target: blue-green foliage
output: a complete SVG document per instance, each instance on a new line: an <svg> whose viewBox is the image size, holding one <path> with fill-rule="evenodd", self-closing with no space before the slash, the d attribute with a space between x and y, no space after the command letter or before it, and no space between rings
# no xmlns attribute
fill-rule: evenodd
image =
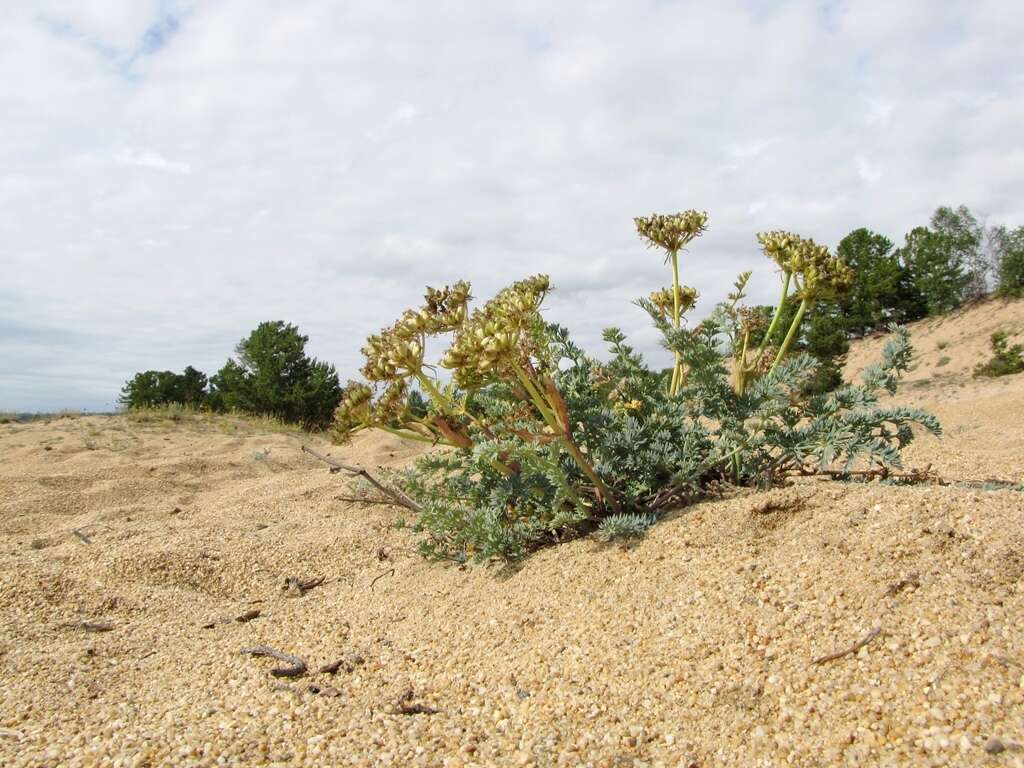
<svg viewBox="0 0 1024 768"><path fill-rule="evenodd" d="M565 400L576 441L617 501L617 508L598 496L588 478L555 442L537 438L536 418L508 384L494 384L464 397L464 406L477 418L469 430L475 445L470 449L455 449L422 457L406 483L406 490L424 509L415 526L424 536L421 551L430 556L458 561L520 558L541 545L592 531L605 540L641 535L667 507L698 497L712 483L726 481L747 484L769 484L782 475L832 468L847 469L859 461L900 467L900 450L914 438L913 424L937 435L941 429L934 417L917 409L879 405L879 395L893 390L911 355L908 332L895 328L879 363L866 370L861 383L845 385L828 395L802 395L818 363L805 353L786 358L774 371L756 380L742 396L734 393L721 352L723 330L712 318L692 330L672 328L647 302L641 301L663 334L666 348L678 351L689 372L678 395L669 397L664 374L650 370L617 328L604 333L612 355L606 363L585 356L557 325L533 329L541 361Z"/></svg>

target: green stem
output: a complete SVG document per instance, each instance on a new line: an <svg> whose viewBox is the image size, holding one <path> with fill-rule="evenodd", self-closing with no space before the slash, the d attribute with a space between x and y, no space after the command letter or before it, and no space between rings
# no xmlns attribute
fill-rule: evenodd
<svg viewBox="0 0 1024 768"><path fill-rule="evenodd" d="M442 444L454 447L452 443L440 438L430 438L411 431L402 430L383 425L377 425L381 430L397 436L403 439L434 444Z"/></svg>
<svg viewBox="0 0 1024 768"><path fill-rule="evenodd" d="M543 395L530 379L529 375L518 366L514 365L513 369L521 384L522 384L534 406L540 411L542 417L547 424L555 429L560 433L563 431L555 415L553 410L546 405Z"/></svg>
<svg viewBox="0 0 1024 768"><path fill-rule="evenodd" d="M585 456L559 422L553 410L545 404L543 396L527 374L517 366L512 367L533 402L540 412L545 421L561 439L567 450L580 468L591 481L603 499L618 512L621 508L618 502L587 460Z"/></svg>
<svg viewBox="0 0 1024 768"><path fill-rule="evenodd" d="M736 366L734 371L735 383L735 390L737 394L742 396L744 394L746 385L746 378L748 371L746 364L747 353L750 334L748 328L744 333L741 353L739 359L734 362Z"/></svg>
<svg viewBox="0 0 1024 768"><path fill-rule="evenodd" d="M580 468L587 476L591 481L604 501L608 504L617 512L622 512L621 507L617 500L601 479L597 474L580 450L569 436L562 434L562 440L567 450L574 459Z"/></svg>
<svg viewBox="0 0 1024 768"><path fill-rule="evenodd" d="M808 299L804 298L801 302L790 328L769 371L769 375L774 372L781 361L787 353L795 338L800 325L809 303Z"/></svg>
<svg viewBox="0 0 1024 768"><path fill-rule="evenodd" d="M671 255L673 278L673 327L679 330L681 322L681 290L679 278L679 267L678 250L672 250ZM682 367L678 350L675 354L674 370L669 393L673 397L677 392L682 383Z"/></svg>
<svg viewBox="0 0 1024 768"><path fill-rule="evenodd" d="M755 353L751 366L756 365L763 355L779 323L787 301L789 288L792 276L791 272L785 272L783 284L782 294L769 327L764 336L761 343Z"/></svg>

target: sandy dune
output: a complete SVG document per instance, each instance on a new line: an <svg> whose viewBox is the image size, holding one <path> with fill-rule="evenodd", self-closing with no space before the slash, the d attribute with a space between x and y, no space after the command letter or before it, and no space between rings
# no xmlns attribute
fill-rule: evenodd
<svg viewBox="0 0 1024 768"><path fill-rule="evenodd" d="M331 451L322 440L297 433L263 431L229 418L138 422L125 417L90 417L0 426L0 765L536 765L649 766L1024 765L1024 493L966 487L847 485L813 480L763 493L742 492L677 511L635 546L607 548L585 539L540 552L515 571L453 567L422 560L398 510L337 499L351 492L345 479L299 451L303 443ZM992 303L913 329L919 357L898 399L935 409L947 430L944 439L923 438L908 454L908 465L932 467L948 479L1024 478L1024 375L977 383L968 377L995 326L1024 332L1024 303ZM369 435L333 455L369 466L401 466L415 451L388 436ZM275 661L239 653L260 644L304 658L310 671L298 679L272 677ZM882 340L866 340L850 353L851 372L876 352ZM298 596L282 588L287 576L326 581ZM819 664L811 662L868 638L857 652ZM319 666L340 660L337 674L318 673ZM256 609L261 615L244 623L233 619Z"/></svg>

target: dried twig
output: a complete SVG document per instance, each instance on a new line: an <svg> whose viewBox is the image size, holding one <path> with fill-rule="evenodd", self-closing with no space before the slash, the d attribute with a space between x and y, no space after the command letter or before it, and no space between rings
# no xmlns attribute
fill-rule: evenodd
<svg viewBox="0 0 1024 768"><path fill-rule="evenodd" d="M72 533L84 543L88 545L92 543L91 538L84 533L77 529L73 529Z"/></svg>
<svg viewBox="0 0 1024 768"><path fill-rule="evenodd" d="M318 671L322 674L336 674L345 663L345 659L339 659L339 660L321 666Z"/></svg>
<svg viewBox="0 0 1024 768"><path fill-rule="evenodd" d="M375 479L366 469L356 466L343 463L322 454L304 445L302 450L332 467L332 471L345 471L362 477L382 493L396 501L399 505L407 508L419 514L424 510L419 505L399 489L386 486Z"/></svg>
<svg viewBox="0 0 1024 768"><path fill-rule="evenodd" d="M303 675L308 670L305 661L298 657L280 652L268 646L258 646L254 647L241 649L240 653L255 656L272 657L291 666L285 667L277 667L271 670L271 675L277 677L297 677Z"/></svg>
<svg viewBox="0 0 1024 768"><path fill-rule="evenodd" d="M879 636L881 632L881 626L876 626L862 639L848 648L817 658L811 663L816 665L839 659L845 656L855 653Z"/></svg>
<svg viewBox="0 0 1024 768"><path fill-rule="evenodd" d="M308 591L324 584L325 580L324 576L317 577L310 579L304 580L294 576L286 577L284 585L282 589L286 590L290 595L302 596Z"/></svg>
<svg viewBox="0 0 1024 768"><path fill-rule="evenodd" d="M442 710L422 704L413 702L415 695L413 689L408 689L399 699L395 705L399 713L405 715L425 714L430 715L440 713Z"/></svg>
<svg viewBox="0 0 1024 768"><path fill-rule="evenodd" d="M114 625L108 622L77 621L79 622L71 622L65 625L70 628L83 630L89 632L106 632L114 630Z"/></svg>
<svg viewBox="0 0 1024 768"><path fill-rule="evenodd" d="M396 569L392 568L379 574L370 582L370 588L372 591L375 585L378 580L386 576L393 575L395 574L395 570Z"/></svg>

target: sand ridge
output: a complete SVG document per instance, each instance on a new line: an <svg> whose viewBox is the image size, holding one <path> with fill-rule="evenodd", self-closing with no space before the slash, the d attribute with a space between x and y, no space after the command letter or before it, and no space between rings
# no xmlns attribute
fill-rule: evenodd
<svg viewBox="0 0 1024 768"><path fill-rule="evenodd" d="M676 512L628 548L581 540L539 552L517 569L464 568L424 561L400 509L337 499L351 493L344 478L299 451L302 443L369 467L404 465L418 450L387 435L368 434L341 450L300 432L268 432L229 419L139 422L119 415L0 425L0 759L3 765L206 765L639 766L1024 765L1024 580L1024 495L965 487L850 485L812 479L767 492L735 492ZM951 387L929 375L927 385L907 384L896 398L937 411L947 436L920 439L906 459L951 478L1024 477L1024 418L1024 376ZM948 331L967 348L986 322L975 310L959 318L975 330L961 337L955 320L913 329L922 365L957 351L919 345ZM261 644L304 658L310 672L297 680L271 676L276 661L242 655L239 650ZM326 580L300 597L282 588L288 576ZM877 627L878 635L856 652L819 665L812 661L864 640ZM1023 303L1015 303L995 320L1024 330ZM88 631L81 622L112 625L110 631ZM342 660L334 676L316 670Z"/></svg>

